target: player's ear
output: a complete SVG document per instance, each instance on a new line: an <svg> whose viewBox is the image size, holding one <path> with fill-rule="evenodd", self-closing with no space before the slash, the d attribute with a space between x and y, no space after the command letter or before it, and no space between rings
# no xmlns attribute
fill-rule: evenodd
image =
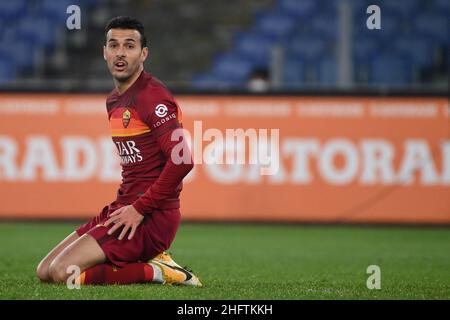
<svg viewBox="0 0 450 320"><path fill-rule="evenodd" d="M103 55L105 62L107 60L106 55L106 47L104 44L103 49Z"/></svg>
<svg viewBox="0 0 450 320"><path fill-rule="evenodd" d="M142 50L141 55L141 62L145 62L146 58L147 60L148 54L148 47L144 47Z"/></svg>

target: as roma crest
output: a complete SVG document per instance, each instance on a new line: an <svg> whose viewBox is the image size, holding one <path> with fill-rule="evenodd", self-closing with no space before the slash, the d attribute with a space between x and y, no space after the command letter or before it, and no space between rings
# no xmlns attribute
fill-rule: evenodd
<svg viewBox="0 0 450 320"><path fill-rule="evenodd" d="M124 112L122 116L122 121L124 128L127 128L129 124L131 117L131 112L128 110L124 111Z"/></svg>

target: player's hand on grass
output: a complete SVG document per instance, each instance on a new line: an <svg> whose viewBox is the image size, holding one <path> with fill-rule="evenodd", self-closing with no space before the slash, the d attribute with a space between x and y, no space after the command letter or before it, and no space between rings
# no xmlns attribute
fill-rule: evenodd
<svg viewBox="0 0 450 320"><path fill-rule="evenodd" d="M118 238L121 241L126 234L131 228L130 234L129 232L128 240L131 240L133 237L137 228L144 218L144 216L137 211L132 205L128 205L118 209L111 214L109 219L104 224L107 228L111 223L115 225L108 231L108 235L110 235L120 228L123 227L123 228Z"/></svg>

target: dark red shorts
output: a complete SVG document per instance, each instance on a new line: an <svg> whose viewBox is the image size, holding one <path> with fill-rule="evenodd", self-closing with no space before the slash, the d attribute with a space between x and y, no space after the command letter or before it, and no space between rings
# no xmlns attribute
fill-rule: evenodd
<svg viewBox="0 0 450 320"><path fill-rule="evenodd" d="M145 262L153 258L160 253L168 249L173 241L179 225L181 218L179 209L159 210L154 210L151 214L147 215L137 229L133 238L129 241L126 236L121 241L117 238L121 232L121 228L111 235L106 234L113 225L105 227L102 224L108 220L110 214L125 205L114 203L104 207L100 214L78 228L75 232L80 236L86 233L95 238L104 252L109 262L119 267L123 267L126 263L141 262Z"/></svg>

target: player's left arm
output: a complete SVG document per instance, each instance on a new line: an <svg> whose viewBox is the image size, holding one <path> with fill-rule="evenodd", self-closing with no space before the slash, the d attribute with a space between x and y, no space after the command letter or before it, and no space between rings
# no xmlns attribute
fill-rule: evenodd
<svg viewBox="0 0 450 320"><path fill-rule="evenodd" d="M191 153L181 127L173 128L165 132L157 138L157 142L161 150L167 159L167 161L159 177L146 192L133 203L133 207L141 214L151 213L155 208L159 208L164 201L172 197L185 176L193 169L194 165Z"/></svg>
<svg viewBox="0 0 450 320"><path fill-rule="evenodd" d="M143 105L148 106L144 110L148 114L143 114L146 124L150 127L159 147L167 160L163 169L158 178L147 191L131 205L142 215L149 214L156 208L161 208L163 204L167 199L172 198L183 179L193 168L193 163L192 156L182 129L182 114L180 109L170 93L167 89L161 86L153 89L147 94L142 96Z"/></svg>

